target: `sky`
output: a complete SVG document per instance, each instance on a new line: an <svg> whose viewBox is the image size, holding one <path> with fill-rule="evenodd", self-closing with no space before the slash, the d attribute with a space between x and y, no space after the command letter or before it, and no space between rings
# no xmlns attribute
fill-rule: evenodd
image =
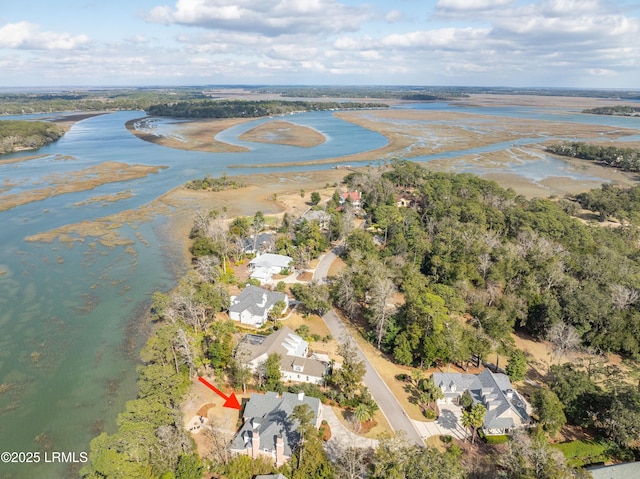
<svg viewBox="0 0 640 479"><path fill-rule="evenodd" d="M415 85L604 88L640 89L640 0L219 0L6 0L0 9L0 87L196 85L244 84L249 85Z"/></svg>

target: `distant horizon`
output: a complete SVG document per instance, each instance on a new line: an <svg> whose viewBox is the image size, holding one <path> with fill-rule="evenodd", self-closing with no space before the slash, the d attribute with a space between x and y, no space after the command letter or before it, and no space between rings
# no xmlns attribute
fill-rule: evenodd
<svg viewBox="0 0 640 479"><path fill-rule="evenodd" d="M30 0L6 3L0 14L0 88L47 88L80 85L110 86L161 85L176 87L191 85L465 85L476 86L513 85L517 88L640 89L640 4L635 0L411 0L396 2L389 0L153 0L94 2L88 0Z"/></svg>
<svg viewBox="0 0 640 479"><path fill-rule="evenodd" d="M521 86L499 85L430 85L408 84L327 84L265 83L255 84L239 83L237 84L135 84L89 84L67 85L17 86L0 86L0 92L11 90L27 92L44 91L50 92L59 91L107 90L112 89L120 90L137 89L187 89L192 88L196 89L205 88L234 89L255 89L272 87L277 88L370 88L375 89L394 88L431 89L455 89L506 90L525 91L529 90L538 91L608 91L614 92L623 91L640 92L640 87L569 87L555 86Z"/></svg>

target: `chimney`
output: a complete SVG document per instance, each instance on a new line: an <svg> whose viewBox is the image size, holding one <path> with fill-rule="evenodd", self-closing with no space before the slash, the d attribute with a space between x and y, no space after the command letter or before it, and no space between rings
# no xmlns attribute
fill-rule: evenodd
<svg viewBox="0 0 640 479"><path fill-rule="evenodd" d="M276 457L275 461L277 466L283 465L286 462L284 456L284 445L283 438L279 435L276 439Z"/></svg>
<svg viewBox="0 0 640 479"><path fill-rule="evenodd" d="M303 401L304 399L304 395L305 395L303 391L300 391L298 394L298 399L299 401Z"/></svg>
<svg viewBox="0 0 640 479"><path fill-rule="evenodd" d="M259 454L260 444L260 440L259 433L257 429L252 430L252 456L255 460L257 458Z"/></svg>

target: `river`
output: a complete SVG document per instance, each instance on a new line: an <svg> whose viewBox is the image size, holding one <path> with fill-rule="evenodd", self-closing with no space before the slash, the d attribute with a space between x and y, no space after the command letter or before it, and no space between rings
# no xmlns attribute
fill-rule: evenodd
<svg viewBox="0 0 640 479"><path fill-rule="evenodd" d="M25 238L57 227L100 218L142 206L189 179L225 172L229 175L322 169L330 166L313 164L313 160L342 156L385 146L384 136L338 119L328 111L288 115L287 120L319 130L328 138L324 144L309 149L239 141L239 134L269 119L261 119L239 125L220 134L218 139L251 148L249 152L224 154L174 150L145 142L130 134L124 126L128 120L144 116L143 111L108 113L78 122L59 141L30 154L43 155L30 161L0 164L2 195L44 188L72 172L111 161L168 167L142 178L105 184L91 190L49 197L0 212L0 384L0 451L30 452L37 451L88 452L90 439L101 431L114 432L116 415L123 410L125 401L136 396L136 367L140 348L151 327L144 319L152 291L170 289L183 267L165 234L166 217L158 215L151 221L120 225L117 233L129 243L108 247L88 237L69 242L27 242ZM533 108L480 109L439 104L413 105L412 108L450 109L523 118L554 117L554 121L592 122L638 128L638 119L546 112ZM41 460L39 464L0 464L0 477L72 477L82 464L47 464ZM537 178L560 173L580 179L580 174L568 171L563 161L555 159L521 168L520 175ZM250 169L230 169L230 165L279 163L309 161L309 166ZM90 201L96 197L128 192L118 201ZM504 150L505 145L498 144L463 153ZM461 152L417 158L421 161L454 157ZM25 154L0 155L2 161ZM543 141L534 138L519 140L524 143Z"/></svg>

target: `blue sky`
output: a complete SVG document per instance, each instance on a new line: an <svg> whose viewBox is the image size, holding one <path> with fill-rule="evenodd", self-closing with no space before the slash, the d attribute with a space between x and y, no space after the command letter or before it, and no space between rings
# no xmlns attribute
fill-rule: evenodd
<svg viewBox="0 0 640 479"><path fill-rule="evenodd" d="M264 84L331 84L432 85L606 88L640 88L640 0L239 0L19 0L5 3L0 10L0 87L21 86Z"/></svg>

